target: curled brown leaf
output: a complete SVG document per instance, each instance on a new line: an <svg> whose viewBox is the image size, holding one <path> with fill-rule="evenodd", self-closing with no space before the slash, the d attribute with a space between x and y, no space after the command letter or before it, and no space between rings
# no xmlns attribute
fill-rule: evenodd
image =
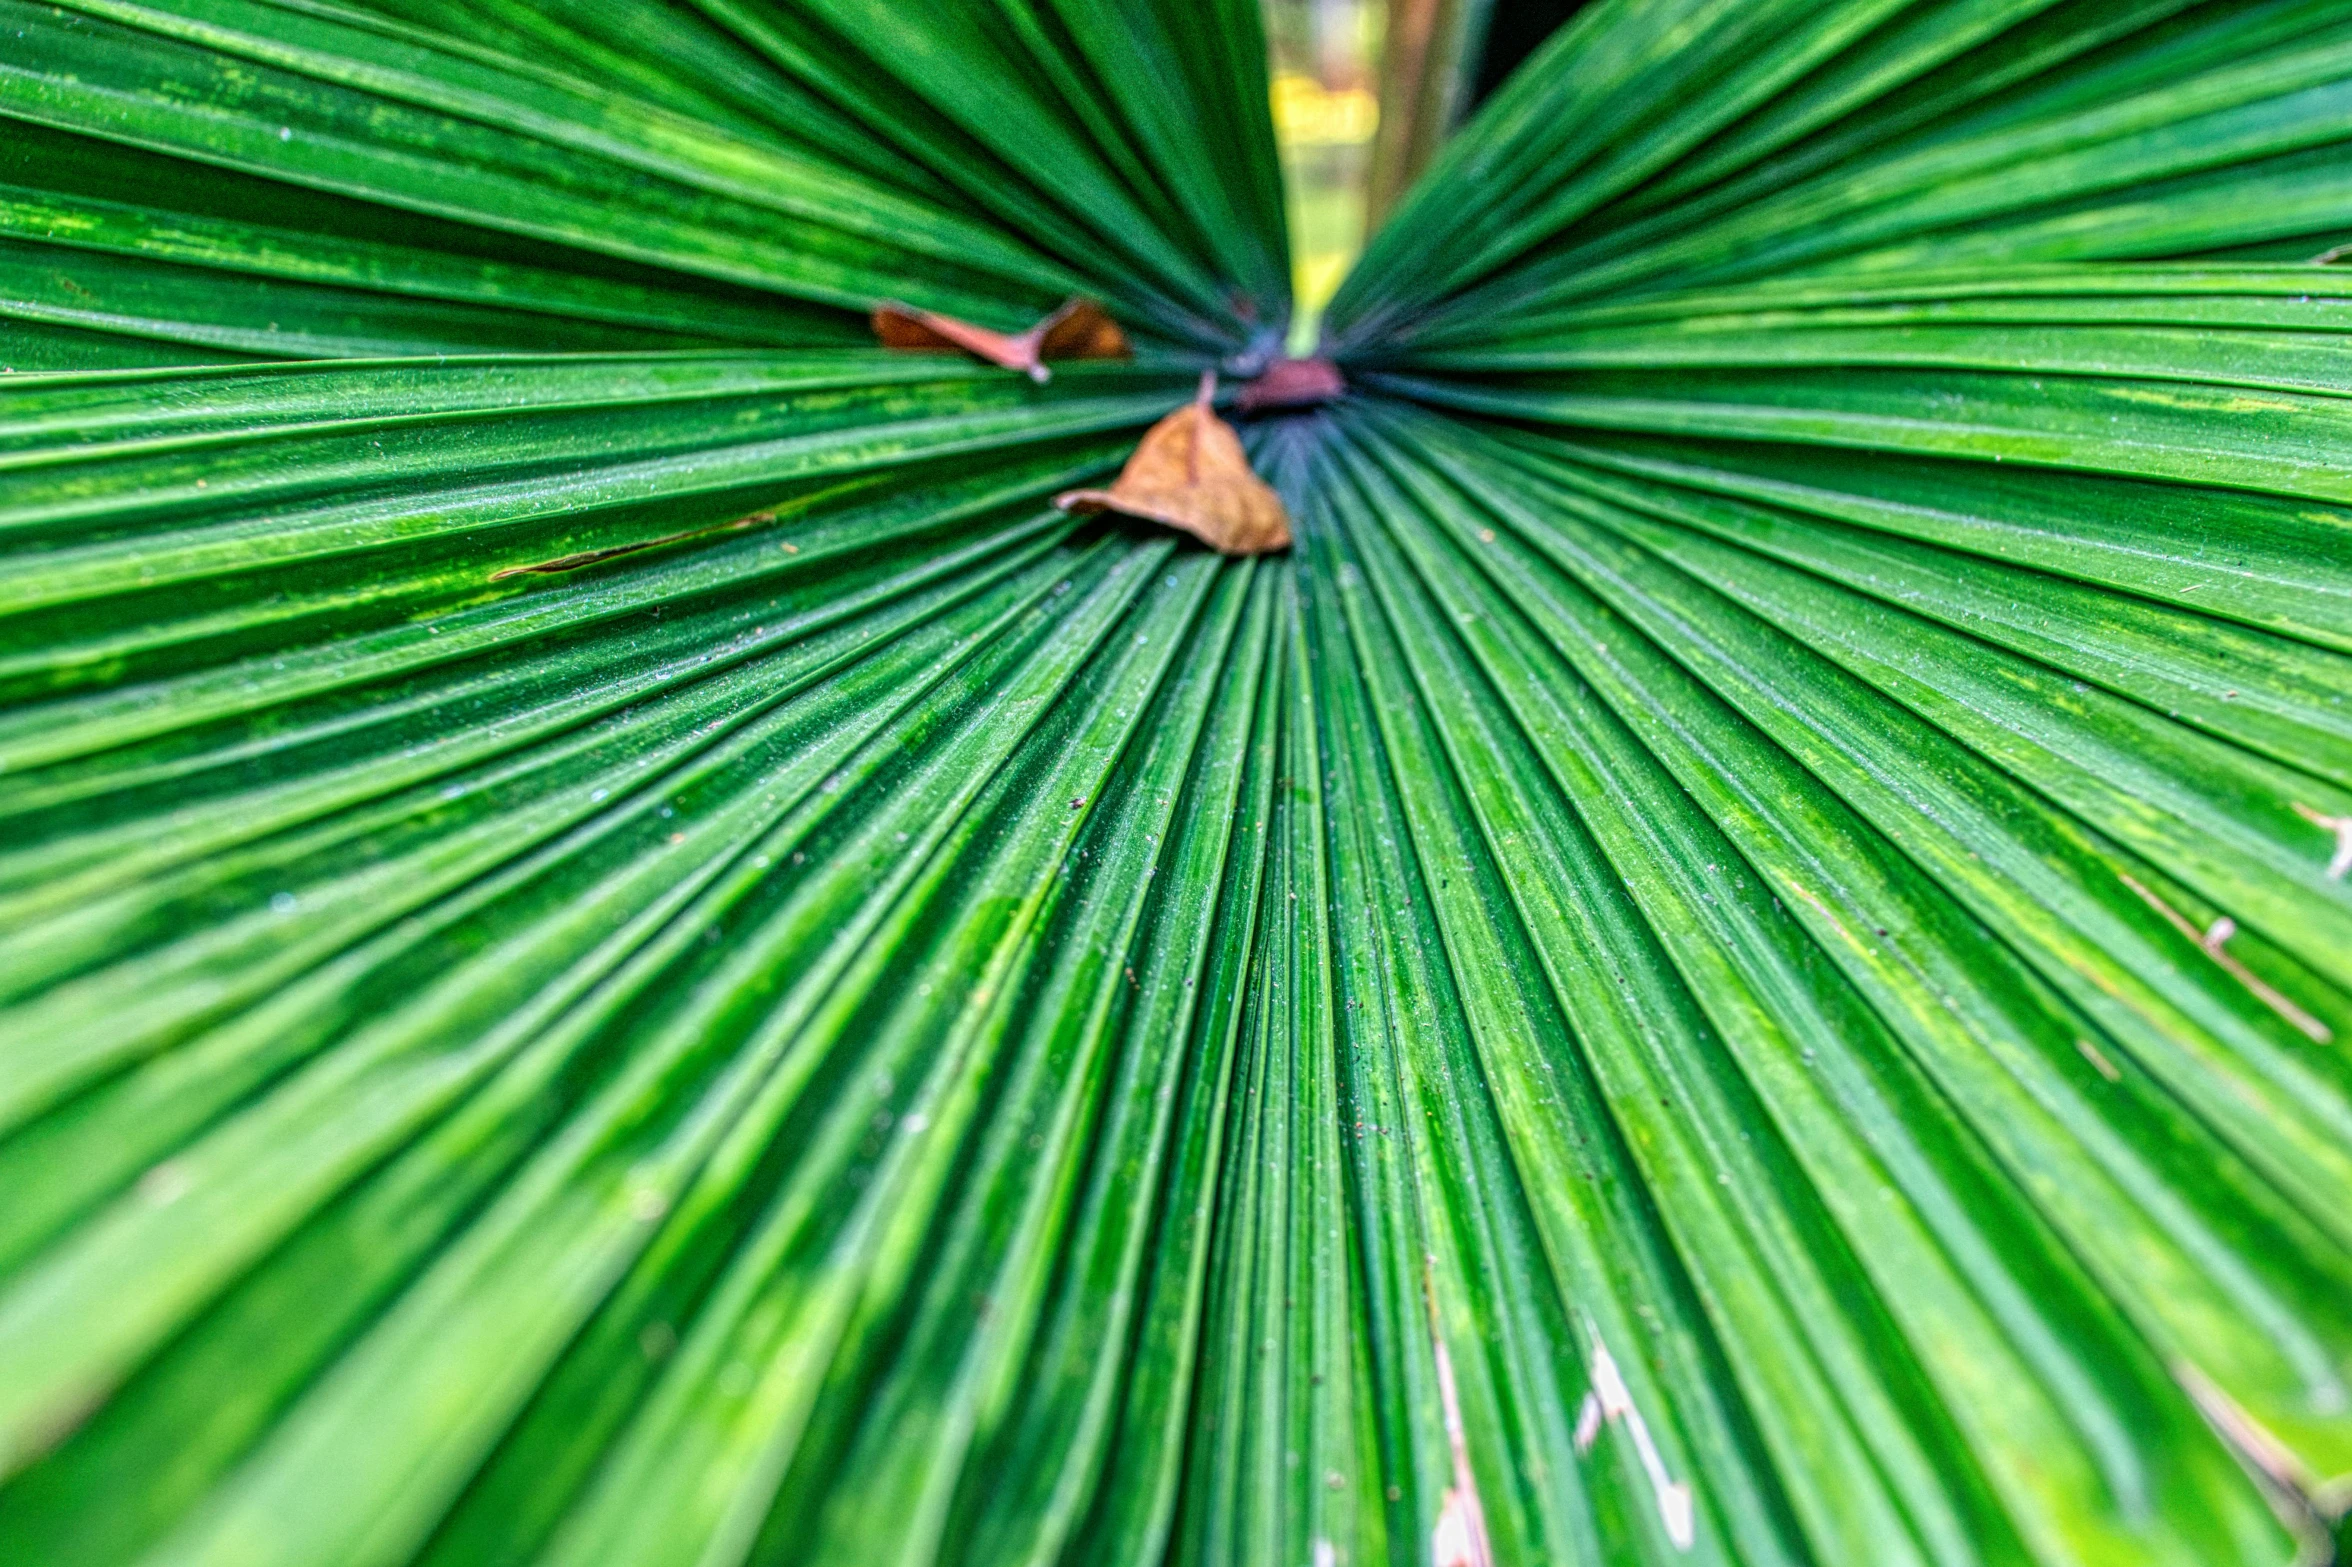
<svg viewBox="0 0 2352 1567"><path fill-rule="evenodd" d="M1132 359L1133 351L1120 326L1094 301L1073 297L1031 329L1038 336L1038 357L1043 360Z"/></svg>
<svg viewBox="0 0 2352 1567"><path fill-rule="evenodd" d="M1228 555L1256 555L1286 548L1291 541L1289 519L1279 495L1253 473L1236 431L1213 411L1214 372L1204 374L1197 399L1149 429L1111 489L1076 489L1056 496L1056 505L1077 514L1110 510L1178 528Z"/></svg>

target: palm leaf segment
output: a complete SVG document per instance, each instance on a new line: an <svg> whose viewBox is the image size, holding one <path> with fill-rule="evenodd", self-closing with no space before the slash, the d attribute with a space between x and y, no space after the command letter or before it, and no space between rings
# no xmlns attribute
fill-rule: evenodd
<svg viewBox="0 0 2352 1567"><path fill-rule="evenodd" d="M0 1558L43 1564L1181 1562L2278 1563L2344 1499L2352 1438L2352 306L2308 260L2352 234L2352 7L2339 0L1604 0L1552 43L1441 157L1334 303L1347 400L1248 428L1300 531L1290 556L1226 562L1149 529L1066 519L1045 498L1104 478L1208 364L1251 374L1288 314L1258 23L1247 1L393 0L364 11L294 0L0 0L0 933ZM1052 380L869 348L857 313L887 298L1010 331L1075 293L1103 301L1142 353Z"/></svg>

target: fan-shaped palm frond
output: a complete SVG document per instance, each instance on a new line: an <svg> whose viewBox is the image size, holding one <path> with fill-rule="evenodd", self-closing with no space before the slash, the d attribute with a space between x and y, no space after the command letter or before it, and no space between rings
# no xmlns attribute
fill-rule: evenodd
<svg viewBox="0 0 2352 1567"><path fill-rule="evenodd" d="M1326 331L1346 394L1242 420L1297 535L1288 554L1227 560L1144 523L1064 514L1214 369L1227 404L1279 351L1289 302L1260 34L1247 0L0 1L0 1544L0 1559L48 1564L1394 1563L2283 1564L2352 1501L2352 298L2314 258L2352 235L2352 3L2326 0L1599 0L1441 152L1335 300ZM1102 302L1138 352L1050 376L872 347L861 313L890 302L1012 332L1074 295Z"/></svg>

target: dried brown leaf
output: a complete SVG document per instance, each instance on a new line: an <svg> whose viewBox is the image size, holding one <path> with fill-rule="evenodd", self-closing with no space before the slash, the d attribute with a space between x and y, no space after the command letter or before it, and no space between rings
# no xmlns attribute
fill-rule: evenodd
<svg viewBox="0 0 2352 1567"><path fill-rule="evenodd" d="M1093 301L1075 297L1022 333L1006 334L936 313L886 300L871 312L872 327L885 348L913 351L962 351L988 362L1022 372L1041 385L1050 379L1044 360L1129 358L1133 351L1118 324Z"/></svg>
<svg viewBox="0 0 2352 1567"><path fill-rule="evenodd" d="M1228 555L1256 555L1286 548L1291 541L1289 519L1279 495L1253 473L1236 431L1216 414L1211 403L1216 376L1205 373L1197 399L1149 429L1110 490L1078 489L1056 496L1056 504L1077 514L1109 510L1177 527Z"/></svg>
<svg viewBox="0 0 2352 1567"><path fill-rule="evenodd" d="M1132 348L1118 324L1094 301L1074 297L1032 329L1038 336L1038 358L1045 360L1096 359L1127 359L1133 356Z"/></svg>
<svg viewBox="0 0 2352 1567"><path fill-rule="evenodd" d="M1040 382L1048 377L1036 358L1035 345L1025 334L1007 335L950 317L886 301L873 310L871 318L875 334L886 348L905 351L963 351L988 362L1027 373Z"/></svg>
<svg viewBox="0 0 2352 1567"><path fill-rule="evenodd" d="M1317 357L1302 359L1285 358L1276 360L1242 389L1239 406L1246 412L1317 405L1343 396L1347 386L1343 375L1332 361Z"/></svg>

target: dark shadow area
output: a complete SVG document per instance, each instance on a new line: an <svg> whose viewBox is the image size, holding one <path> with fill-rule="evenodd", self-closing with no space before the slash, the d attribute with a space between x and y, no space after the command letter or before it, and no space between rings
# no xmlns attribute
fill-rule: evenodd
<svg viewBox="0 0 2352 1567"><path fill-rule="evenodd" d="M1513 70L1540 46L1554 31L1580 11L1589 0L1494 0L1478 63L1472 77L1469 96L1462 109L1465 114L1485 101Z"/></svg>

